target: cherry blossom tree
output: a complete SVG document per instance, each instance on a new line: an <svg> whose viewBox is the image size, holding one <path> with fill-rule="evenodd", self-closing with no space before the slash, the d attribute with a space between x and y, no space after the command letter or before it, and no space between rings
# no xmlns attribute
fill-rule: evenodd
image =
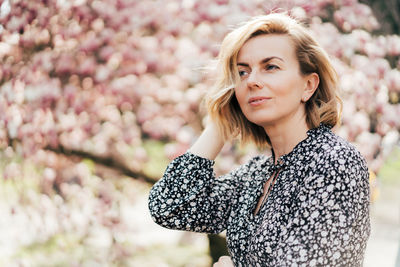
<svg viewBox="0 0 400 267"><path fill-rule="evenodd" d="M149 246L145 241L135 241L137 229L141 229L140 220L132 218L134 204L146 198L145 192L160 176L169 161L186 150L202 130L205 113L202 103L203 96L212 83L212 62L218 52L218 46L229 29L252 16L285 10L308 25L317 39L328 52L340 76L343 101L343 121L337 132L356 145L366 158L371 171L377 173L391 150L399 141L400 119L400 36L392 34L377 34L380 25L369 6L354 0L283 1L167 0L34 0L2 0L0 8L0 148L0 172L3 178L2 191L12 196L2 208L7 216L8 239L12 244L3 253L11 260L20 252L21 264L26 259L41 261L33 251L43 251L34 244L54 244L57 248L74 244L87 244L87 250L69 249L61 258L67 260L72 255L77 262L86 261L123 263L133 258L134 251ZM218 174L228 171L259 151L252 145L240 146L235 142L226 145L216 165ZM96 251L102 251L105 256L96 258ZM15 229L25 232L19 238Z"/></svg>

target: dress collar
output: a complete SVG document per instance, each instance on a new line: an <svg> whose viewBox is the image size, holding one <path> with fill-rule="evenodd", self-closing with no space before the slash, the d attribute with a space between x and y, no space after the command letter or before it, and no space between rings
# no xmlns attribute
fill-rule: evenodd
<svg viewBox="0 0 400 267"><path fill-rule="evenodd" d="M280 169L288 165L299 158L299 150L313 141L318 136L325 132L330 131L332 127L328 125L324 124L321 123L319 126L308 130L307 133L307 137L301 141L294 147L292 151L286 154L279 157L276 164L274 163L275 161L275 155L273 149L271 149L272 153L272 156L268 158L268 162L271 169L273 170Z"/></svg>

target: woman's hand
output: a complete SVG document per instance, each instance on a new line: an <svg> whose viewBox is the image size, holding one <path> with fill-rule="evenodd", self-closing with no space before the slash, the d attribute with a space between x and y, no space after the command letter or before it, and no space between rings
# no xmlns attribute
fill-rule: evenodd
<svg viewBox="0 0 400 267"><path fill-rule="evenodd" d="M214 267L234 267L234 265L230 257L228 256L223 256L219 258L218 262L214 263L213 266Z"/></svg>

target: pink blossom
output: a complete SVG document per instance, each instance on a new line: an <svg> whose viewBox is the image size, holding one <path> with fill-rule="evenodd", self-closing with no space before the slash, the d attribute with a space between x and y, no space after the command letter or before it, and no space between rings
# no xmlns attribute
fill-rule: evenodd
<svg viewBox="0 0 400 267"><path fill-rule="evenodd" d="M391 35L386 37L387 42L387 51L388 55L395 56L396 56L400 55L400 37L396 35Z"/></svg>
<svg viewBox="0 0 400 267"><path fill-rule="evenodd" d="M400 71L396 69L391 69L393 70L388 71L385 76L385 81L390 91L400 92Z"/></svg>

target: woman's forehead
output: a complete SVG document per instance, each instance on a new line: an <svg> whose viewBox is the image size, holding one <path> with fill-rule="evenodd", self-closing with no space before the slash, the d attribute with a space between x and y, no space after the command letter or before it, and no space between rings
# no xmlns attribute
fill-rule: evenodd
<svg viewBox="0 0 400 267"><path fill-rule="evenodd" d="M244 44L239 51L238 56L238 61L248 61L261 60L265 58L276 57L283 59L290 60L291 58L295 58L295 54L294 47L293 43L289 36L284 34L264 34L248 39Z"/></svg>

